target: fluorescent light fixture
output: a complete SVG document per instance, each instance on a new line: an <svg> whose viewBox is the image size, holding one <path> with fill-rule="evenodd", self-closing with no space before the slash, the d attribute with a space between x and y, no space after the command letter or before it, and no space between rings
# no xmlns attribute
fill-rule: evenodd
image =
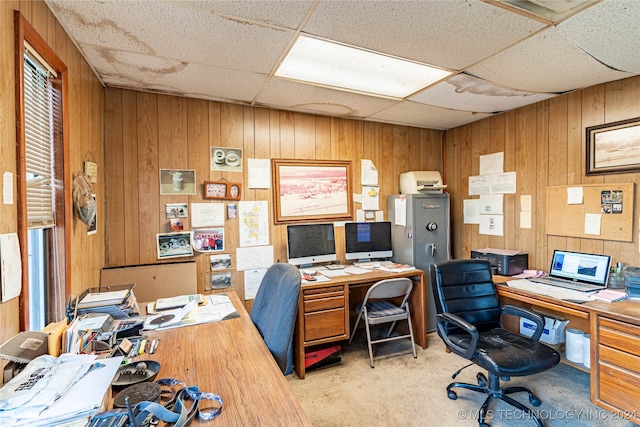
<svg viewBox="0 0 640 427"><path fill-rule="evenodd" d="M397 98L405 98L433 83L451 75L451 72L410 61L400 59L340 44L305 36L300 36L276 72L276 76L352 91Z"/></svg>

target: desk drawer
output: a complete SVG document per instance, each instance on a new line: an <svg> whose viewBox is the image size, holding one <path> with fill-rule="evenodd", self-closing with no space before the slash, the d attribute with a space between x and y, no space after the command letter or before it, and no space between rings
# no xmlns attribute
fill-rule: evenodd
<svg viewBox="0 0 640 427"><path fill-rule="evenodd" d="M600 364L599 396L599 400L607 403L617 408L622 416L626 414L638 414L638 408L640 400L640 376L608 365Z"/></svg>
<svg viewBox="0 0 640 427"><path fill-rule="evenodd" d="M599 317L599 344L614 348L640 357L640 327L633 325L623 323L610 319Z"/></svg>
<svg viewBox="0 0 640 427"><path fill-rule="evenodd" d="M346 336L345 313L344 305L342 308L321 311L310 313L305 313L304 330L304 341L306 342L338 336Z"/></svg>
<svg viewBox="0 0 640 427"><path fill-rule="evenodd" d="M340 308L344 309L345 305L345 292L343 286L306 290L303 291L303 295L304 313L310 313L325 310L336 309Z"/></svg>

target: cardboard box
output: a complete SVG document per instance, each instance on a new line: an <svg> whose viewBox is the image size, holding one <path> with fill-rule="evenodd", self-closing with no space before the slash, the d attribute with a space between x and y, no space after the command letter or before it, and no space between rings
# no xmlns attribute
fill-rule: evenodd
<svg viewBox="0 0 640 427"><path fill-rule="evenodd" d="M565 342L565 336L564 332L566 325L570 322L567 320L560 319L544 316L545 323L542 335L541 336L539 341L553 345ZM520 334L529 337L533 335L536 327L534 323L528 319L520 318Z"/></svg>
<svg viewBox="0 0 640 427"><path fill-rule="evenodd" d="M319 348L318 347L309 349L305 352L305 368L307 371L318 368L341 362L341 345Z"/></svg>

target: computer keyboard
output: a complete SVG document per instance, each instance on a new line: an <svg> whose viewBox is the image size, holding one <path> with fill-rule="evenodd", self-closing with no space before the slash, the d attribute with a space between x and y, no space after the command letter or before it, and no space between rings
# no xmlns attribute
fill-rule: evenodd
<svg viewBox="0 0 640 427"><path fill-rule="evenodd" d="M590 298L591 292L585 292L568 289L552 285L548 285L534 282L530 279L519 279L517 280L512 280L505 282L506 285L513 288L522 290L563 300L578 302L585 302L593 300Z"/></svg>
<svg viewBox="0 0 640 427"><path fill-rule="evenodd" d="M558 286L564 288L570 289L583 292L587 292L599 290L604 289L600 286L583 283L576 283L572 281L568 280L564 280L555 278L529 278L530 281L542 284L553 286Z"/></svg>

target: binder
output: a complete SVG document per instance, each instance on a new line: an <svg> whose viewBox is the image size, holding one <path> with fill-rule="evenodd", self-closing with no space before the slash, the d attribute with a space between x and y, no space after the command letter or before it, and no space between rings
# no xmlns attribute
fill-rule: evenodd
<svg viewBox="0 0 640 427"><path fill-rule="evenodd" d="M48 352L48 333L40 331L23 331L11 338L0 346L0 358L17 363L28 363L35 358Z"/></svg>

